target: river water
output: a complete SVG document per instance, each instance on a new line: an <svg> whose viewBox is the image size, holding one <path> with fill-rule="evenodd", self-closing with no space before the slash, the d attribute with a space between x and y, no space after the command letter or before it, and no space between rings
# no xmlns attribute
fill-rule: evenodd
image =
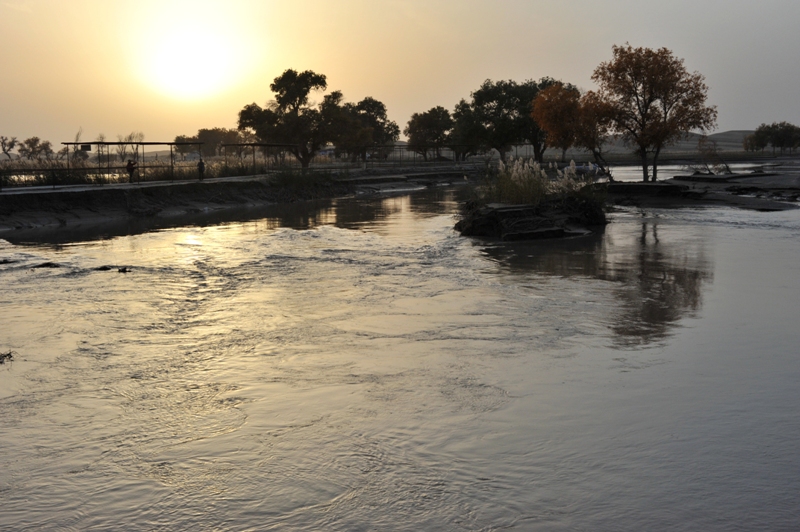
<svg viewBox="0 0 800 532"><path fill-rule="evenodd" d="M800 523L800 326L800 211L762 213L728 209L621 210L602 235L559 242L500 244L458 237L452 230L459 190L436 189L388 198L355 198L265 211L252 221L231 219L135 232L105 229L71 237L45 235L36 243L0 241L0 310L0 352L14 350L14 359L0 366L0 530L791 530ZM47 261L58 268L32 268Z"/></svg>

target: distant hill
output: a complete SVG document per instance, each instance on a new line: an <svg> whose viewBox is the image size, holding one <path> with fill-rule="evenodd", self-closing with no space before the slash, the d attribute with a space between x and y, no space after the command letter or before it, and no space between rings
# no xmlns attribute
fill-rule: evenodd
<svg viewBox="0 0 800 532"><path fill-rule="evenodd" d="M754 133L754 130L732 130L730 131L722 132L709 135L709 138L717 142L718 148L725 151L743 151L743 142L745 137Z"/></svg>

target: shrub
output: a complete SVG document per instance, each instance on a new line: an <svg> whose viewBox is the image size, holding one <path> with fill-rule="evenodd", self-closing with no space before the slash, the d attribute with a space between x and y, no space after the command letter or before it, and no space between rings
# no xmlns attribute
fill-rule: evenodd
<svg viewBox="0 0 800 532"><path fill-rule="evenodd" d="M543 168L537 161L520 158L516 159L511 158L507 164L501 162L496 170L488 170L486 183L477 194L483 203L497 203L537 205L544 201L577 194L592 181L590 177L585 178L578 175L574 160L562 172L552 163L549 169Z"/></svg>

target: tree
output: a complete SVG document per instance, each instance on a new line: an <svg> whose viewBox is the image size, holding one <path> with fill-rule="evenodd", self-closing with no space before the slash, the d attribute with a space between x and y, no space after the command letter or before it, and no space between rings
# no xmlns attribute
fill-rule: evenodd
<svg viewBox="0 0 800 532"><path fill-rule="evenodd" d="M603 154L603 146L608 140L613 109L594 92L590 91L581 97L579 104L579 113L575 136L575 146L587 150L592 153L596 164L606 173L607 163Z"/></svg>
<svg viewBox="0 0 800 532"><path fill-rule="evenodd" d="M448 138L448 143L454 151L457 160L465 161L470 155L476 155L484 150L483 137L483 130L475 111L469 103L463 99L456 105L452 116L453 122L453 126Z"/></svg>
<svg viewBox="0 0 800 532"><path fill-rule="evenodd" d="M200 149L203 156L209 157L222 155L223 149L223 144L236 144L241 142L240 132L236 129L216 128L199 129L196 136L194 138L196 142L201 143Z"/></svg>
<svg viewBox="0 0 800 532"><path fill-rule="evenodd" d="M716 108L706 106L707 87L701 74L687 72L682 59L676 58L669 49L634 48L629 45L613 47L613 60L599 64L591 77L600 87L600 98L612 108L612 128L641 158L643 169L643 181L649 181L648 156L652 153L653 180L657 179L657 168L658 158L663 148L672 144L694 129L705 131L715 126L717 113Z"/></svg>
<svg viewBox="0 0 800 532"><path fill-rule="evenodd" d="M318 74L310 70L299 73L291 69L287 69L282 75L277 77L270 86L271 91L276 94L276 101L279 111L290 111L296 114L303 108L307 106L310 92L314 90L325 90L327 86L326 76L322 74Z"/></svg>
<svg viewBox="0 0 800 532"><path fill-rule="evenodd" d="M501 159L505 160L505 154L516 144L528 142L533 146L535 159L541 163L547 145L546 134L531 116L533 103L539 91L557 82L550 78L543 78L538 82L530 80L520 83L511 80L494 82L487 79L477 91L473 92L471 105L481 129L482 144L499 152Z"/></svg>
<svg viewBox="0 0 800 532"><path fill-rule="evenodd" d="M130 146L130 154L134 161L138 161L138 156L139 154L137 144L144 141L144 133L134 131L125 136L117 135L118 141L120 144L116 145L116 151L120 162L125 162L128 157L128 151Z"/></svg>
<svg viewBox="0 0 800 532"><path fill-rule="evenodd" d="M765 135L763 131L756 130L755 133L745 136L743 140L743 147L745 151L763 151L769 144L769 138Z"/></svg>
<svg viewBox="0 0 800 532"><path fill-rule="evenodd" d="M174 140L176 144L174 147L175 152L181 155L182 159L185 161L186 155L194 151L198 151L200 147L196 136L177 135Z"/></svg>
<svg viewBox="0 0 800 532"><path fill-rule="evenodd" d="M355 112L362 124L371 129L371 143L378 145L387 145L395 143L399 139L400 129L397 123L388 119L387 110L386 105L374 98L370 97L366 97L349 109Z"/></svg>
<svg viewBox="0 0 800 532"><path fill-rule="evenodd" d="M533 102L532 117L541 129L545 131L547 143L562 150L562 161L565 161L566 151L575 144L580 116L581 107L580 92L572 86L566 86L561 83L555 83L539 92Z"/></svg>
<svg viewBox="0 0 800 532"><path fill-rule="evenodd" d="M771 145L774 153L777 148L782 154L786 149L793 151L800 141L800 128L783 120L783 122L768 124L762 124L758 127L753 135L753 144L763 147Z"/></svg>
<svg viewBox="0 0 800 532"><path fill-rule="evenodd" d="M17 145L17 137L10 137L0 136L0 148L3 154L5 154L10 161L12 158L11 152Z"/></svg>
<svg viewBox="0 0 800 532"><path fill-rule="evenodd" d="M708 173L724 173L732 174L732 171L721 155L717 142L706 135L702 135L698 140L698 152L700 156L700 161L701 169Z"/></svg>
<svg viewBox="0 0 800 532"><path fill-rule="evenodd" d="M387 110L385 104L371 97L367 97L356 104L344 103L343 108L350 116L342 121L351 122L349 126L355 134L355 139L348 140L352 147L353 140L362 143L357 146L358 154L351 152L354 156L360 156L362 160L366 160L367 151L366 146L383 146L392 145L399 139L400 129L396 123L388 119ZM341 140L334 140L338 148L345 148Z"/></svg>
<svg viewBox="0 0 800 532"><path fill-rule="evenodd" d="M428 150L432 148L437 158L440 156L440 149L448 142L448 134L453 126L453 121L449 111L441 106L437 106L423 113L414 113L403 132L409 138L407 149L423 155L424 160L428 161Z"/></svg>
<svg viewBox="0 0 800 532"><path fill-rule="evenodd" d="M318 151L335 137L337 120L341 119L341 92L336 92L326 96L316 109L308 104L309 93L313 90L323 90L327 88L326 76L310 71L299 72L289 69L275 79L270 88L276 96L274 101L269 103L263 108L254 103L245 106L239 113L238 126L240 130L250 130L264 143L288 144L287 148L300 162L303 168L307 169L311 161Z"/></svg>
<svg viewBox="0 0 800 532"><path fill-rule="evenodd" d="M29 160L40 160L43 156L48 159L53 155L52 144L48 141L43 141L38 137L34 136L23 141L18 148L18 152L20 156Z"/></svg>

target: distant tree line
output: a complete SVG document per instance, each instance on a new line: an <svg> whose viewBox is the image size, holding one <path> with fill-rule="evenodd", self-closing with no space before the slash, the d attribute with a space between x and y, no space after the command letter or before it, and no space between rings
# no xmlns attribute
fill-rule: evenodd
<svg viewBox="0 0 800 532"><path fill-rule="evenodd" d="M561 148L563 160L567 148L576 147L589 151L602 168L605 164L602 149L612 134L619 138L641 158L644 182L650 179L648 168L652 166L652 178L656 180L658 159L663 148L675 143L692 130L706 131L716 125L717 108L706 106L707 87L701 74L688 72L680 59L667 49L634 48L627 44L613 47L613 59L598 66L591 77L600 88L583 94L573 85L549 78L523 82L486 80L480 88L471 94L471 101L461 100L452 113L441 107L435 107L423 113L415 113L404 130L409 139L409 149L417 151L427 159L428 150L437 158L441 147L449 146L460 158L495 149L503 161L513 144L532 144L536 161L542 164L545 148Z"/></svg>
<svg viewBox="0 0 800 532"><path fill-rule="evenodd" d="M51 142L47 140L43 140L36 136L20 141L15 137L0 136L0 149L8 162L14 159L14 153L16 149L17 160L32 162L61 161L69 157L70 161L76 164L88 161L90 157L88 152L81 150L79 145L83 132L82 128L74 135L74 144L55 151ZM109 151L103 153L97 152L94 158L95 162L99 161L104 163L116 159L122 162L129 158L138 159L138 151L133 147L144 140L144 133L135 131L125 135L118 135L113 154ZM100 133L94 142L106 142L105 134Z"/></svg>
<svg viewBox="0 0 800 532"><path fill-rule="evenodd" d="M783 122L768 124L763 123L756 129L754 133L745 137L743 141L743 148L747 151L764 151L767 147L771 147L773 155L777 149L781 154L788 150L791 152L800 147L800 127L794 125L784 121Z"/></svg>
<svg viewBox="0 0 800 532"><path fill-rule="evenodd" d="M603 147L612 137L620 140L642 159L643 180L656 179L659 156L663 150L695 130L705 132L716 126L717 109L706 104L708 88L702 74L689 72L682 61L667 49L635 48L628 44L612 47L612 59L599 65L591 76L598 90L585 92L568 83L546 77L536 81L488 80L449 110L441 106L413 114L403 130L408 139L407 149L420 154L425 160L441 158L445 147L459 160L496 151L503 161L514 145L531 144L535 159L542 164L546 148L560 149L563 161L567 150L574 147L590 152L599 166L606 166ZM322 149L333 149L336 155L353 161L366 160L370 155L387 156L389 152L374 148L395 144L401 135L399 126L388 118L385 104L369 96L355 103L346 101L341 91L326 93L319 102L311 102L311 93L328 90L327 76L308 70L300 72L288 68L269 85L274 96L263 106L251 102L238 112L237 128L199 129L195 135L177 135L175 142L191 144L175 146L179 155L198 150L207 157L230 153L243 157L252 147L223 145L278 144L294 155L305 169ZM798 144L798 127L785 123L760 126L745 142L746 149L794 149ZM19 157L31 160L63 157L70 153L66 148L54 153L51 143L32 137L21 142L14 137L0 137L2 152L10 160L15 149ZM121 145L115 147L116 156L123 162L143 135L135 132L118 138ZM75 148L72 155L78 158L88 156Z"/></svg>

